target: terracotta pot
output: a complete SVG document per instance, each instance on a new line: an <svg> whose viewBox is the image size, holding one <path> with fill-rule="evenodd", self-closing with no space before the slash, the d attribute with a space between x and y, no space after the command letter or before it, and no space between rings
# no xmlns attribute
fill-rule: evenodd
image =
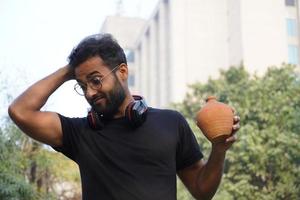
<svg viewBox="0 0 300 200"><path fill-rule="evenodd" d="M234 113L232 108L226 104L217 101L215 96L209 96L206 100L206 104L200 109L196 116L197 125L201 130L204 135L211 141L214 141L225 137L231 134L232 130Z"/></svg>

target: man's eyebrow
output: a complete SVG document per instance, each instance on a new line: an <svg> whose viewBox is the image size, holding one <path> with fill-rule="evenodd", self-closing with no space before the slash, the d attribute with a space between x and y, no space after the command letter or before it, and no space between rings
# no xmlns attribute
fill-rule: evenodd
<svg viewBox="0 0 300 200"><path fill-rule="evenodd" d="M86 79L88 79L92 77L93 75L98 74L100 75L98 76L104 76L98 71L94 71L90 73L86 76ZM79 83L83 83L85 82L79 79L77 79L75 80Z"/></svg>
<svg viewBox="0 0 300 200"><path fill-rule="evenodd" d="M88 79L92 77L93 75L98 74L101 76L104 76L98 71L94 71L90 73L85 77Z"/></svg>

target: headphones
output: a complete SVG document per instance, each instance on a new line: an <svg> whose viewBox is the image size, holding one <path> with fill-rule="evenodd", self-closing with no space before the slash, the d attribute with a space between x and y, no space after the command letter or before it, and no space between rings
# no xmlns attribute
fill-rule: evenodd
<svg viewBox="0 0 300 200"><path fill-rule="evenodd" d="M125 117L132 128L136 128L143 124L143 123L146 119L146 115L147 113L148 107L143 97L137 95L133 95L134 101L130 102L127 106L125 112ZM98 113L93 109L91 109L88 113L87 117L88 123L91 128L95 130L100 130L104 127L103 116L99 113Z"/></svg>

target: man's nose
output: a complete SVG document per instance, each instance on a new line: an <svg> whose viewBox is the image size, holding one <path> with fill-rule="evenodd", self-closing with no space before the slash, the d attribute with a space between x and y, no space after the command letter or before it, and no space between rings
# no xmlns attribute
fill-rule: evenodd
<svg viewBox="0 0 300 200"><path fill-rule="evenodd" d="M87 86L86 95L87 98L90 98L94 96L97 92L98 91L94 89L89 86Z"/></svg>

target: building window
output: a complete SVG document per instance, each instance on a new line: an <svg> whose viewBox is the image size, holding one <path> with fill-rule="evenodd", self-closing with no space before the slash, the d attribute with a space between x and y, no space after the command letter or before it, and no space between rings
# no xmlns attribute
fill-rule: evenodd
<svg viewBox="0 0 300 200"><path fill-rule="evenodd" d="M299 53L298 46L294 45L288 45L288 61L291 65L292 64L298 65L299 63Z"/></svg>
<svg viewBox="0 0 300 200"><path fill-rule="evenodd" d="M130 87L134 87L135 83L135 79L134 75L130 74L128 78L128 83Z"/></svg>
<svg viewBox="0 0 300 200"><path fill-rule="evenodd" d="M297 24L296 19L294 19L288 18L287 20L286 18L287 32L288 36L297 36L298 34L297 28Z"/></svg>
<svg viewBox="0 0 300 200"><path fill-rule="evenodd" d="M285 0L285 5L288 6L295 6L295 0Z"/></svg>

